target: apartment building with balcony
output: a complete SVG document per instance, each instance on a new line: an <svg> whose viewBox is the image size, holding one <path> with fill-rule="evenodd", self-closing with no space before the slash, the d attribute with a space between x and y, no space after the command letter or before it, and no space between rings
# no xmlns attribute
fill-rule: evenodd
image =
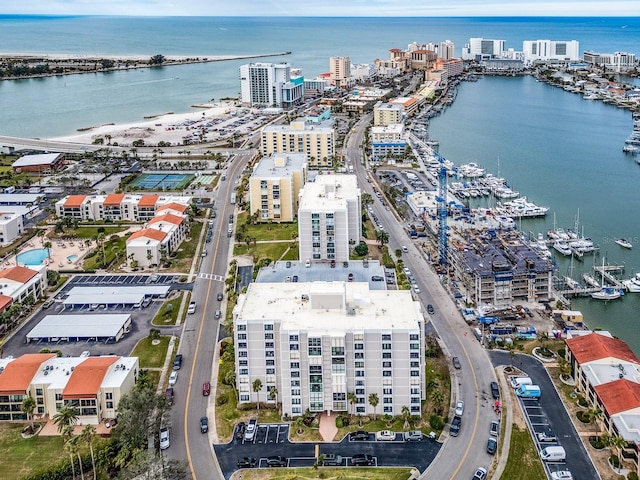
<svg viewBox="0 0 640 480"><path fill-rule="evenodd" d="M330 57L329 64L330 69L329 71L331 84L337 88L346 88L351 80L351 62L350 57Z"/></svg>
<svg viewBox="0 0 640 480"><path fill-rule="evenodd" d="M145 268L149 268L155 265L160 265L163 256L167 256L176 251L182 242L186 238L188 231L188 222L186 217L169 212L165 209L150 220L142 230L135 232L128 237L126 241L126 247L127 259L137 262L138 266Z"/></svg>
<svg viewBox="0 0 640 480"><path fill-rule="evenodd" d="M287 125L267 125L261 131L261 152L263 156L269 156L275 153L306 153L310 167L327 166L332 166L335 155L335 132L332 121L326 121L318 124L301 120L296 120Z"/></svg>
<svg viewBox="0 0 640 480"><path fill-rule="evenodd" d="M361 210L361 192L357 184L357 177L353 175L335 175L318 175L313 182L306 183L300 193L298 217L299 258L304 261L326 261L335 260L340 262L349 260L350 247L360 241L362 233Z"/></svg>
<svg viewBox="0 0 640 480"><path fill-rule="evenodd" d="M419 302L413 300L409 291L370 290L367 283L331 282L305 283L251 283L246 293L241 295L233 312L236 368L240 403L280 401L283 415L298 416L308 409L312 412L350 412L365 415L375 413L400 415L404 406L409 407L412 415L421 416L421 401L425 399L423 315ZM375 410L368 402L368 396L374 392L381 401ZM253 381L260 379L264 389L256 394L252 388ZM352 407L346 398L352 391L356 396L356 403ZM274 387L278 393L275 397L268 394Z"/></svg>
<svg viewBox="0 0 640 480"><path fill-rule="evenodd" d="M404 137L404 123L398 123L381 126L373 126L370 130L370 136L372 148L372 159L378 161L391 156L397 156L404 155L406 151L407 143Z"/></svg>
<svg viewBox="0 0 640 480"><path fill-rule="evenodd" d="M373 112L374 114L374 126L381 126L395 124L403 123L403 110L402 105L391 103L384 103L380 101L375 104Z"/></svg>
<svg viewBox="0 0 640 480"><path fill-rule="evenodd" d="M241 100L243 104L251 106L258 106L288 108L301 102L304 97L304 77L293 74L291 65L287 63L251 63L240 66L240 76Z"/></svg>
<svg viewBox="0 0 640 480"><path fill-rule="evenodd" d="M567 41L537 40L533 41L523 41L524 62L528 65L534 62L539 61L572 62L580 59L579 50L579 42L575 40Z"/></svg>

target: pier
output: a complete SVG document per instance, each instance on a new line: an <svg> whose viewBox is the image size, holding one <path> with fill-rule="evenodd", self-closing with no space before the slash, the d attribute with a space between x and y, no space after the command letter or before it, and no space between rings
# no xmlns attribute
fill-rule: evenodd
<svg viewBox="0 0 640 480"><path fill-rule="evenodd" d="M625 266L593 266L594 270L602 277L616 288L622 289L626 290L626 286L619 280L614 277L610 272L624 273Z"/></svg>

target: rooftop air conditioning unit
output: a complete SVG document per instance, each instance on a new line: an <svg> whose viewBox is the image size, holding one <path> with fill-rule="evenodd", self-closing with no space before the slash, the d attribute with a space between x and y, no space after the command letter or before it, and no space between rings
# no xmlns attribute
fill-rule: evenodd
<svg viewBox="0 0 640 480"><path fill-rule="evenodd" d="M45 377L47 374L48 376L48 372L46 369L44 372Z"/></svg>
<svg viewBox="0 0 640 480"><path fill-rule="evenodd" d="M66 370L68 371L65 371L65 375L68 375L66 376L70 375L70 371Z"/></svg>

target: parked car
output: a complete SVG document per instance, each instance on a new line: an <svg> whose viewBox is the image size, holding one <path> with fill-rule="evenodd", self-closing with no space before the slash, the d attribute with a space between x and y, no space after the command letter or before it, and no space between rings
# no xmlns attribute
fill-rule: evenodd
<svg viewBox="0 0 640 480"><path fill-rule="evenodd" d="M499 399L500 397L500 392L499 388L498 383L494 381L495 382L491 382L490 385L491 393L494 399Z"/></svg>
<svg viewBox="0 0 640 480"><path fill-rule="evenodd" d="M496 437L499 435L500 429L500 425L498 421L494 420L493 420L490 425L490 435Z"/></svg>
<svg viewBox="0 0 640 480"><path fill-rule="evenodd" d="M181 354L177 354L174 359L173 366L173 370L179 370L181 367L183 359L183 355Z"/></svg>
<svg viewBox="0 0 640 480"><path fill-rule="evenodd" d="M486 450L490 455L494 455L496 453L497 449L497 442L496 438L492 437L489 437L487 444Z"/></svg>
<svg viewBox="0 0 640 480"><path fill-rule="evenodd" d="M394 432L387 430L383 430L376 433L376 440L379 441L391 441L395 440L396 436L395 432Z"/></svg>
<svg viewBox="0 0 640 480"><path fill-rule="evenodd" d="M209 396L210 394L210 381L209 383L208 381L203 383L203 396Z"/></svg>
<svg viewBox="0 0 640 480"><path fill-rule="evenodd" d="M270 467L286 467L288 462L286 457L281 456L277 455L279 456L273 456L267 457L267 466Z"/></svg>
<svg viewBox="0 0 640 480"><path fill-rule="evenodd" d="M461 417L457 416L455 416L451 423L450 428L450 432L451 436L458 436L459 433L461 428Z"/></svg>
<svg viewBox="0 0 640 480"><path fill-rule="evenodd" d="M246 428L244 436L244 440L247 441L252 442L254 439L256 431L257 423L257 419L253 418L251 419L250 419L249 423Z"/></svg>
<svg viewBox="0 0 640 480"><path fill-rule="evenodd" d="M215 319L220 319L221 317L221 310L216 310L214 314Z"/></svg>
<svg viewBox="0 0 640 480"><path fill-rule="evenodd" d="M202 257L206 257L208 253L206 249L204 250L203 250L201 255Z"/></svg>
<svg viewBox="0 0 640 480"><path fill-rule="evenodd" d="M541 432L537 433L537 437L538 441L542 443L555 442L557 441L557 438L553 433L549 431L550 432Z"/></svg>
<svg viewBox="0 0 640 480"><path fill-rule="evenodd" d="M401 246L401 248L402 252L406 253L408 252L408 248L405 246Z"/></svg>
<svg viewBox="0 0 640 480"><path fill-rule="evenodd" d="M352 441L365 441L369 439L369 433L365 431L355 431L350 433L349 438Z"/></svg>
<svg viewBox="0 0 640 480"><path fill-rule="evenodd" d="M241 441L244 437L246 428L246 424L243 422L239 422L236 427L235 432L235 438Z"/></svg>
<svg viewBox="0 0 640 480"><path fill-rule="evenodd" d="M353 282L354 278L354 277L353 273L349 273L348 276L348 282Z"/></svg>
<svg viewBox="0 0 640 480"><path fill-rule="evenodd" d="M417 430L411 430L413 431L404 432L403 436L405 441L420 441L423 439L423 435L421 431Z"/></svg>
<svg viewBox="0 0 640 480"><path fill-rule="evenodd" d="M172 387L168 387L170 388L167 388L165 394L167 401L169 405L172 405L174 400L174 390Z"/></svg>
<svg viewBox="0 0 640 480"><path fill-rule="evenodd" d="M343 459L341 455L331 454L324 454L322 462L323 466L341 466L343 462Z"/></svg>
<svg viewBox="0 0 640 480"><path fill-rule="evenodd" d="M187 313L190 314L194 314L196 311L196 302L190 302L189 306L188 307Z"/></svg>
<svg viewBox="0 0 640 480"><path fill-rule="evenodd" d="M248 457L245 457L238 459L236 463L238 468L252 468L256 466L257 464L257 460L256 458Z"/></svg>
<svg viewBox="0 0 640 480"><path fill-rule="evenodd" d="M178 376L178 372L176 371L172 371L170 375L169 380L168 382L170 386L172 386L176 384Z"/></svg>
<svg viewBox="0 0 640 480"><path fill-rule="evenodd" d="M163 450L169 448L170 444L169 432L167 428L165 427L160 429L160 433L159 437L160 441L160 449Z"/></svg>
<svg viewBox="0 0 640 480"><path fill-rule="evenodd" d="M221 292L220 291L217 295L217 299L218 301L222 301L223 299L223 293Z"/></svg>
<svg viewBox="0 0 640 480"><path fill-rule="evenodd" d="M452 361L455 369L461 369L461 365L460 361L458 357L453 357Z"/></svg>
<svg viewBox="0 0 640 480"><path fill-rule="evenodd" d="M564 470L561 471L551 472L551 479L554 480L573 480L573 477L570 471Z"/></svg>
<svg viewBox="0 0 640 480"><path fill-rule="evenodd" d="M464 401L460 400L458 401L457 401L455 409L455 415L460 416L462 416L464 412Z"/></svg>
<svg viewBox="0 0 640 480"><path fill-rule="evenodd" d="M310 260L306 260L305 263L305 268L309 268L311 267L311 263Z"/></svg>
<svg viewBox="0 0 640 480"><path fill-rule="evenodd" d="M200 418L200 427L201 433L207 433L208 431L208 418L205 416Z"/></svg>
<svg viewBox="0 0 640 480"><path fill-rule="evenodd" d="M291 261L286 261L286 268L291 268Z"/></svg>
<svg viewBox="0 0 640 480"><path fill-rule="evenodd" d="M336 262L333 258L333 260L331 260L330 265L331 268L335 268L336 264Z"/></svg>
<svg viewBox="0 0 640 480"><path fill-rule="evenodd" d="M374 459L372 455L366 454L356 454L351 457L351 464L355 466L366 466L373 465L374 463Z"/></svg>
<svg viewBox="0 0 640 480"><path fill-rule="evenodd" d="M52 298L50 298L44 302L42 306L43 309L47 309L51 307L54 303L54 299Z"/></svg>
<svg viewBox="0 0 640 480"><path fill-rule="evenodd" d="M427 312L430 314L434 314L434 308L432 304L428 304L427 307Z"/></svg>
<svg viewBox="0 0 640 480"><path fill-rule="evenodd" d="M478 467L472 479L473 480L485 480L487 476L487 470L482 467Z"/></svg>

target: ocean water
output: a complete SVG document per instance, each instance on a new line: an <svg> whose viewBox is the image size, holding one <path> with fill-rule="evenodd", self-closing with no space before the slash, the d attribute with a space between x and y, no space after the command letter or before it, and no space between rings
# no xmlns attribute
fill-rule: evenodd
<svg viewBox="0 0 640 480"><path fill-rule="evenodd" d="M637 220L640 209L637 187L640 183L640 166L620 151L632 125L630 113L571 94L528 78L487 78L460 86L457 101L431 124L430 134L441 142L440 153L458 164L474 161L495 174L499 173L526 197L551 209L546 219L522 221L521 229L526 232L543 232L552 227L554 214L559 227L572 227L577 213L586 235L597 241L609 264L624 264L627 278L640 270L640 224ZM371 63L377 58L387 58L389 48L406 48L408 43L453 40L457 54L470 37L504 39L508 48L521 49L523 39L579 40L580 50L640 52L640 18L284 18L186 17L170 18L0 16L0 53L100 54L107 55L182 55L197 56L266 54L292 51L288 56L265 58L257 61L287 61L310 78L328 70L329 56L349 56L354 63ZM191 105L239 95L238 67L248 59L212 63L0 82L0 134L45 138L71 134L78 128L104 123L141 121L146 114L192 111ZM633 333L640 318L640 294L627 294L623 300L606 304L589 299L574 300L573 308L582 310L589 326L607 329L627 341L640 356L640 336ZM594 264L592 257L581 263L558 259L558 276L572 272L575 279ZM627 252L612 242L620 236L634 240L634 248Z"/></svg>

